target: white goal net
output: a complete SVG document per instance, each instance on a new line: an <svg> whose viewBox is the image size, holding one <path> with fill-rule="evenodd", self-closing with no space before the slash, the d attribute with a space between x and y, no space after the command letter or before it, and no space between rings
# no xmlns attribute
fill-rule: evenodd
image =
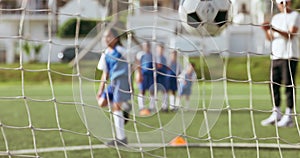
<svg viewBox="0 0 300 158"><path fill-rule="evenodd" d="M188 0L34 0L0 0L0 156L6 157L298 157L300 147L300 131L298 123L298 86L298 78L290 85L281 84L270 79L274 71L270 56L274 55L271 50L273 44L267 40L262 28L263 21L270 21L273 16L278 13L277 2L272 0L230 1L228 9L218 10L224 6L218 5L218 0L209 1L197 0L194 5L184 5ZM105 73L99 69L100 58L105 55L106 68L110 77L116 75L117 71L109 71L112 62L126 64L117 69L126 70L125 79L117 86L130 87L125 90L120 88L119 93L129 94L130 98L122 106L122 117L116 117L114 101L108 102L108 106L100 107L97 99L99 86L102 82L106 89L115 84L115 80L100 78ZM275 112L275 104L271 95L274 90L271 85L278 85L283 91L289 87L293 88L293 111L288 115L293 123L292 127L278 127L278 119L271 125L262 127L261 122ZM107 41L107 31L112 29L118 32L112 35L119 40L125 53L119 57L109 55L110 47ZM121 144L117 141L109 146L105 143L119 139L120 131L117 121L121 118L126 122L124 126L126 141ZM142 60L146 42L152 55L149 67L144 67ZM138 81L139 71L151 72L152 78L142 84ZM202 20L203 16L209 19L211 15L225 20L209 22ZM283 94L280 114L284 116L286 98ZM140 88L152 82L153 82L142 96ZM298 38L298 33L293 33L286 36ZM124 105L131 106L129 112ZM103 97L109 97L109 94L103 93ZM118 94L113 93L113 101ZM174 70L173 60L176 62Z"/></svg>

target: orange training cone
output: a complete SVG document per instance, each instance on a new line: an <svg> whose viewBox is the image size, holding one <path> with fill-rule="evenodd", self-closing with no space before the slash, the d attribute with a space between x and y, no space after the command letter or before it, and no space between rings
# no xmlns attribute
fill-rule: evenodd
<svg viewBox="0 0 300 158"><path fill-rule="evenodd" d="M139 114L141 116L147 116L151 115L151 113L149 109L142 109Z"/></svg>
<svg viewBox="0 0 300 158"><path fill-rule="evenodd" d="M175 146L180 146L188 144L187 143L184 138L183 138L179 136L175 137L170 143L170 145Z"/></svg>

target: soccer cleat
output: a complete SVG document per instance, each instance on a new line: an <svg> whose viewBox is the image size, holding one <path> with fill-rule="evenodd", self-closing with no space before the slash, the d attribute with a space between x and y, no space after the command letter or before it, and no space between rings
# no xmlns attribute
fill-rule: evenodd
<svg viewBox="0 0 300 158"><path fill-rule="evenodd" d="M293 125L293 121L291 117L292 116L286 115L285 114L279 122L277 122L277 126L280 127L292 127Z"/></svg>
<svg viewBox="0 0 300 158"><path fill-rule="evenodd" d="M170 109L170 111L175 112L177 112L179 107L175 106L171 106Z"/></svg>
<svg viewBox="0 0 300 158"><path fill-rule="evenodd" d="M166 108L161 108L161 112L167 113L169 110Z"/></svg>
<svg viewBox="0 0 300 158"><path fill-rule="evenodd" d="M127 124L130 118L130 114L128 112L124 111L123 110L124 123Z"/></svg>
<svg viewBox="0 0 300 158"><path fill-rule="evenodd" d="M271 115L266 119L261 121L261 125L264 126L273 125L277 119L278 122L281 118L281 114L279 112L275 111L273 111Z"/></svg>
<svg viewBox="0 0 300 158"><path fill-rule="evenodd" d="M119 140L120 139L113 140L109 142L105 143L105 145L110 146L114 146L112 147L117 146L124 146L128 144L127 139L128 138L123 138L125 139Z"/></svg>
<svg viewBox="0 0 300 158"><path fill-rule="evenodd" d="M129 103L125 102L124 104L123 102L121 109L122 107L123 113L123 115L125 123L126 125L128 123L130 116L130 112L132 109L132 105Z"/></svg>
<svg viewBox="0 0 300 158"><path fill-rule="evenodd" d="M157 113L156 108L151 108L149 109L150 113L156 113L156 111Z"/></svg>
<svg viewBox="0 0 300 158"><path fill-rule="evenodd" d="M142 116L147 116L151 115L151 113L149 109L144 109L146 108L142 109L139 111L139 115Z"/></svg>

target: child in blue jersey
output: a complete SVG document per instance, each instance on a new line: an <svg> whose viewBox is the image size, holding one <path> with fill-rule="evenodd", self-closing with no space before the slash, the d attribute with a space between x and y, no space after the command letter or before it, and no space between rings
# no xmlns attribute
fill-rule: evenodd
<svg viewBox="0 0 300 158"><path fill-rule="evenodd" d="M178 100L180 101L184 95L186 97L185 104L185 108L189 108L190 101L190 97L192 90L192 84L195 79L196 81L196 75L194 71L194 64L193 63L189 64L184 72L180 75L179 90L179 96Z"/></svg>
<svg viewBox="0 0 300 158"><path fill-rule="evenodd" d="M153 69L153 56L151 52L151 45L149 41L145 41L147 42L143 43L143 51L139 52L137 56L137 61L138 61L137 65L139 65L137 73L137 82L139 87L139 91L138 102L140 113L141 116L146 116L150 114L150 111L154 109L154 100L153 89L150 89L154 82ZM147 90L149 90L150 96L150 102L149 109L145 108L144 103L144 96Z"/></svg>
<svg viewBox="0 0 300 158"><path fill-rule="evenodd" d="M106 81L109 77L110 83L104 91L105 82L101 82L99 87L98 94L98 103L100 107L107 106L109 101L112 105L112 109L115 129L116 135L116 139L106 144L111 146L118 145L127 145L127 139L125 133L124 126L125 122L122 110L121 105L131 99L128 72L128 62L126 62L126 54L125 50L122 46L118 37L118 34L116 30L111 28L111 29L105 32L105 41L108 47L105 54L102 55L97 68L103 71L101 80Z"/></svg>
<svg viewBox="0 0 300 158"><path fill-rule="evenodd" d="M167 69L166 63L167 64L166 58L164 56L164 47L163 43L159 43L156 48L157 57L156 62L156 76L157 88L160 92L161 90L163 94L162 106L162 110L163 112L167 112L168 111L167 96L166 89L167 89L166 85L167 85L166 79Z"/></svg>
<svg viewBox="0 0 300 158"><path fill-rule="evenodd" d="M174 49L170 54L170 63L169 63L167 72L168 76L166 76L167 84L167 89L169 93L169 99L170 109L172 110L176 110L177 108L177 104L175 104L175 97L177 90L177 77L181 72L181 66L177 61L177 53Z"/></svg>

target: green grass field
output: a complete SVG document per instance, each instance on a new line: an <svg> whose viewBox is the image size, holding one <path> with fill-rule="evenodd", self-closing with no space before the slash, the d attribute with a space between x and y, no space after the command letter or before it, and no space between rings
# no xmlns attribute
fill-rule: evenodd
<svg viewBox="0 0 300 158"><path fill-rule="evenodd" d="M72 69L65 64L51 64L51 76L53 81L53 91L48 81L49 77L46 64L40 63L37 64L24 64L24 92L26 99L22 98L21 70L0 69L0 133L0 156L7 157L7 145L9 151L19 151L25 149L34 149L34 141L37 149L57 147L64 147L63 140L66 147L81 146L88 146L90 140L92 145L100 145L104 143L96 138L94 133L88 138L87 130L77 111L78 106L74 105L74 95L76 101L80 100L77 89L73 89L71 76L63 76L59 73L72 74ZM210 132L212 143L230 143L231 141L235 144L246 143L256 144L255 134L259 144L267 143L272 144L277 144L277 132L280 138L280 145L295 144L300 142L299 132L296 127L290 128L281 128L277 130L274 126L262 127L259 122L270 114L267 110L271 110L271 100L267 83L263 85L262 81L267 81L269 74L269 57L252 57L250 63L252 79L255 83L249 87L249 83L233 82L227 82L227 100L223 100L225 95L222 83L208 83L199 82L199 87L194 84L191 108L199 109L192 118L192 123L186 128L187 142L198 144L209 143L207 135L199 137L199 130L204 118L203 106L208 107L211 98L221 104L223 110L215 125ZM299 149L281 149L282 156L278 148L259 148L259 156L255 147L247 148L235 147L233 151L230 146L227 147L213 147L212 150L208 147L172 147L153 149L142 153L120 150L121 157L131 158L147 157L189 157L225 157L300 157ZM136 129L140 132L150 131L154 128L159 128L159 121L164 127L180 113L169 113L159 113L160 121L156 115L147 118L136 117ZM229 58L227 69L227 79L232 79L238 81L247 81L247 59L243 57ZM94 157L119 157L117 149L104 147L100 149L82 150L67 151L67 157L73 157ZM81 87L83 91L90 93L83 98L84 102L95 106L95 85L85 81L85 86ZM81 75L92 77L91 70L94 74L94 66L90 61L81 65ZM65 153L61 151L54 152L38 152L39 157L65 157ZM198 58L191 59L196 65L196 71L200 79L201 71ZM130 121L125 127L127 131L135 131L134 121ZM19 64L5 65L0 64L0 68L18 68ZM36 156L35 152L12 157ZM253 108L253 116L254 124L252 124L250 110L250 103ZM192 116L192 112L182 112L187 117ZM99 127L104 129L111 127L99 124ZM155 139L152 135L148 135L148 140ZM299 86L300 79L298 71L297 84ZM232 108L230 116L227 108ZM219 74L223 70L214 72ZM300 106L296 106L297 113ZM96 76L101 75L97 71ZM164 140L167 144L169 139ZM62 129L60 133L58 126ZM204 70L207 77L207 70ZM281 106L283 111L285 106ZM299 100L299 94L296 99Z"/></svg>
<svg viewBox="0 0 300 158"><path fill-rule="evenodd" d="M67 103L73 102L72 83L62 83L58 82L53 84L54 95L57 102L54 105L51 89L48 83L26 84L24 88L27 99L20 98L12 99L14 97L22 95L21 83L17 82L0 84L0 120L1 124L0 147L0 151L6 152L4 134L7 141L9 150L33 149L33 131L37 148L62 147L62 137L66 146L77 146L89 144L89 137L86 135L87 131L77 112L75 105ZM228 83L228 106L233 109L231 119L232 134L234 143L256 143L252 126L250 114L250 110L242 110L250 107L250 95L249 84L243 83ZM255 133L259 143L277 143L276 134L276 129L274 126L262 127L259 122L270 114L259 110L271 110L271 104L268 85L264 84L254 84L252 88L253 100ZM184 147L167 147L166 150L160 148L143 153L145 157L188 157L188 153L193 157L212 157L210 147L190 147L188 150ZM228 110L224 110L221 114L217 122L210 132L213 143L230 143ZM188 142L193 143L209 143L206 136L199 138L198 134L201 123L204 117L203 111L199 110L187 130ZM296 127L291 128L280 128L278 132L280 137L280 144L300 143L300 137ZM117 149L112 148L92 149L93 157L118 157ZM256 148L234 148L234 153L236 157L257 157ZM218 148L216 147L212 149L214 157L233 157L232 148ZM259 148L259 157L280 157L279 148L269 149ZM91 157L91 150L81 150L79 151L67 151L68 157ZM156 115L148 118L137 118L137 120L154 127L158 127ZM282 149L282 157L300 157L299 150ZM57 152L53 152L37 153L42 157L65 157L64 152L61 151ZM176 113L160 113L161 120L163 125L173 118ZM141 153L137 152L120 151L121 157L142 157ZM206 93L206 103L210 97L211 85L207 83L205 87L199 83L201 91L205 88ZM102 142L92 136L91 141L93 145L102 144ZM127 130L134 131L133 121L126 125ZM148 130L146 127L138 126L139 131ZM57 121L64 131L59 133ZM29 117L32 122L33 128L29 128ZM199 107L202 107L201 93L199 93L200 103ZM26 103L30 114L30 118L27 114ZM93 86L84 88L93 90ZM224 101L223 109L227 106ZM189 111L184 113L189 116ZM213 99L219 99L215 95ZM199 99L196 96L192 99ZM34 153L26 155L36 155ZM300 108L297 105L296 109ZM149 135L150 140L152 135Z"/></svg>

